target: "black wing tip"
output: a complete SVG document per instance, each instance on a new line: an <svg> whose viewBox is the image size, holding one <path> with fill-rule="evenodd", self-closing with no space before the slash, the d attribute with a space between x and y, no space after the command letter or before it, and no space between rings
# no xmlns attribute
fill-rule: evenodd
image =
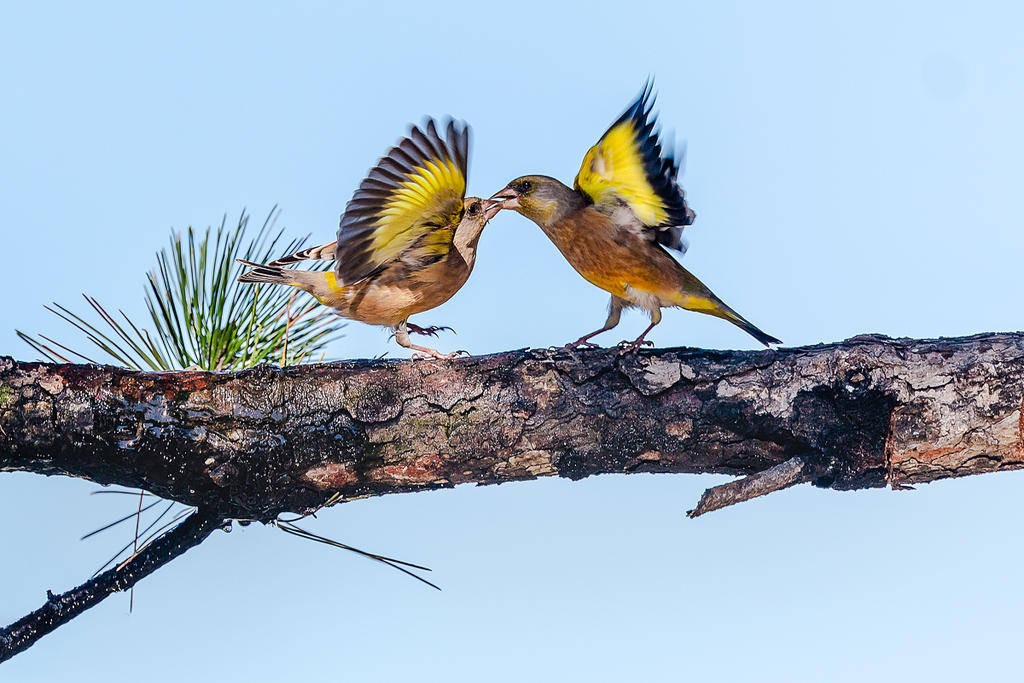
<svg viewBox="0 0 1024 683"><path fill-rule="evenodd" d="M411 125L408 139L423 136L427 138L431 145L431 151L439 156L446 157L454 161L463 174L468 176L468 168L470 133L471 127L466 121L449 116L438 119L425 115L420 125Z"/></svg>
<svg viewBox="0 0 1024 683"><path fill-rule="evenodd" d="M379 180L381 176L412 173L415 167L435 157L449 160L455 163L464 176L468 176L470 133L471 126L463 120L447 116L440 119L425 116L420 124L411 124L407 135L399 140L378 162L369 172L359 189L365 189L366 183L372 179Z"/></svg>
<svg viewBox="0 0 1024 683"><path fill-rule="evenodd" d="M636 129L639 145L644 161L645 173L653 189L665 203L668 219L664 225L687 226L692 224L695 214L686 204L684 192L678 181L680 164L674 151L665 149L661 137L662 133L658 125L658 115L653 111L657 95L655 88L653 75L649 75L645 81L641 91L609 129L630 120Z"/></svg>
<svg viewBox="0 0 1024 683"><path fill-rule="evenodd" d="M449 116L439 119L427 116L418 124L411 124L408 134L391 147L385 155L371 169L358 189L382 189L370 182L371 187L366 187L368 181L381 180L381 176L393 183L398 182L398 175L412 172L416 166L435 157L445 158L454 162L465 175L468 170L470 127L466 122Z"/></svg>
<svg viewBox="0 0 1024 683"><path fill-rule="evenodd" d="M411 125L408 134L391 147L368 172L366 176L353 194L339 220L338 240L342 240L344 230L357 218L372 215L386 198L392 188L396 187L405 180L404 176L413 173L416 167L433 158L443 158L454 162L464 176L468 176L470 125L464 121L449 116L439 119L427 116L418 124Z"/></svg>
<svg viewBox="0 0 1024 683"><path fill-rule="evenodd" d="M627 120L631 120L638 124L638 128L642 129L648 125L653 125L657 118L652 112L657 96L654 86L654 77L650 74L645 81L640 93L633 99L616 121L612 124L611 128ZM647 121L648 117L652 117L650 124Z"/></svg>

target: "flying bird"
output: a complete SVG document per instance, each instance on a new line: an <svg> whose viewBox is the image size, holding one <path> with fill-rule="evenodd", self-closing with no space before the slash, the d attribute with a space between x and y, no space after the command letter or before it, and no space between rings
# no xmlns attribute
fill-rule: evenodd
<svg viewBox="0 0 1024 683"><path fill-rule="evenodd" d="M714 293L674 259L667 250L683 253L686 248L681 231L695 219L678 182L679 164L670 152L664 152L652 111L654 99L650 80L636 99L586 154L572 188L546 175L526 175L515 179L490 199L501 201L501 208L515 210L538 225L578 273L594 285L612 294L607 320L601 328L566 345L566 348L598 346L589 339L618 325L623 308L638 307L650 314L651 324L633 342L623 342L623 351L634 351L642 345L653 345L644 338L661 320L661 308L678 307L722 318L738 326L766 346L782 342L763 332L720 300Z"/></svg>
<svg viewBox="0 0 1024 683"><path fill-rule="evenodd" d="M431 348L412 344L410 333L436 335L443 327L421 327L408 322L410 316L437 307L453 296L469 278L475 263L480 235L487 222L500 210L499 202L466 196L470 130L466 124L448 120L443 138L434 119L427 119L422 128L415 127L377 163L357 189L341 217L337 241L300 251L266 264L240 261L251 268L239 278L240 282L290 285L304 290L345 318L392 328L397 343L416 352L412 358L450 358L460 352L445 354ZM287 267L306 260L334 260L334 269L326 271L302 270Z"/></svg>

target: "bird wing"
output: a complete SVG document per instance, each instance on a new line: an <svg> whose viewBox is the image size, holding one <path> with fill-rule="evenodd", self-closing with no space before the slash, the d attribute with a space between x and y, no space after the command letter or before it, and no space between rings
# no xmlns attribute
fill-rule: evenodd
<svg viewBox="0 0 1024 683"><path fill-rule="evenodd" d="M656 125L656 116L651 115L654 99L650 81L638 97L585 155L575 182L575 188L586 195L598 209L610 213L618 206L625 205L632 212L640 226L652 239L671 248L685 250L680 228L692 224L695 215L686 204L683 190L677 182L679 166L672 153L663 151Z"/></svg>
<svg viewBox="0 0 1024 683"><path fill-rule="evenodd" d="M400 257L406 262L427 264L444 258L450 250L455 230L462 218L467 179L469 129L466 124L448 120L443 139L434 121L428 118L422 130L417 126L381 159L359 186L341 218L338 234L335 270L339 286L347 286L362 280L384 265Z"/></svg>

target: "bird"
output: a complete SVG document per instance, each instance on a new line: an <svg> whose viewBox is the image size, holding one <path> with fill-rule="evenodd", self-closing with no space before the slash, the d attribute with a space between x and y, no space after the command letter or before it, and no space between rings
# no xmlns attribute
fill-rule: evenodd
<svg viewBox="0 0 1024 683"><path fill-rule="evenodd" d="M487 223L500 209L499 202L466 195L470 136L469 125L449 119L444 124L428 118L390 149L369 172L347 204L340 220L336 241L296 252L266 264L238 260L250 269L238 278L239 282L289 285L307 292L341 317L391 328L398 344L415 352L413 358L449 359L465 351L445 353L412 343L410 333L435 336L447 327L424 327L408 322L409 317L436 307L447 301L465 284L474 268L480 236ZM334 261L334 268L326 271L293 269L289 266L308 260Z"/></svg>
<svg viewBox="0 0 1024 683"><path fill-rule="evenodd" d="M728 320L768 347L782 342L760 330L717 297L712 291L674 259L669 250L682 254L687 248L681 232L696 219L678 182L679 164L671 151L664 150L653 109L654 101L653 82L648 80L641 92L584 157L572 188L547 175L526 175L516 178L491 197L504 209L513 210L536 223L578 273L588 281L611 294L608 316L603 326L562 348L598 347L589 339L618 325L623 309L637 307L649 313L652 322L636 340L621 343L623 352L632 352L643 346L654 345L644 338L662 319L661 308L678 307Z"/></svg>

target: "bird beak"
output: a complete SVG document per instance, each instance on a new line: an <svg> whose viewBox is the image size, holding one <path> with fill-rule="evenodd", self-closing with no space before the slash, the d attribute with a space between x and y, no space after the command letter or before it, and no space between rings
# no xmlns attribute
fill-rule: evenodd
<svg viewBox="0 0 1024 683"><path fill-rule="evenodd" d="M481 200L485 219L489 221L491 219L503 208L500 202L489 200Z"/></svg>
<svg viewBox="0 0 1024 683"><path fill-rule="evenodd" d="M508 187L494 194L490 199L493 200L500 200L500 208L505 209L514 209L519 208L519 196L515 191Z"/></svg>

